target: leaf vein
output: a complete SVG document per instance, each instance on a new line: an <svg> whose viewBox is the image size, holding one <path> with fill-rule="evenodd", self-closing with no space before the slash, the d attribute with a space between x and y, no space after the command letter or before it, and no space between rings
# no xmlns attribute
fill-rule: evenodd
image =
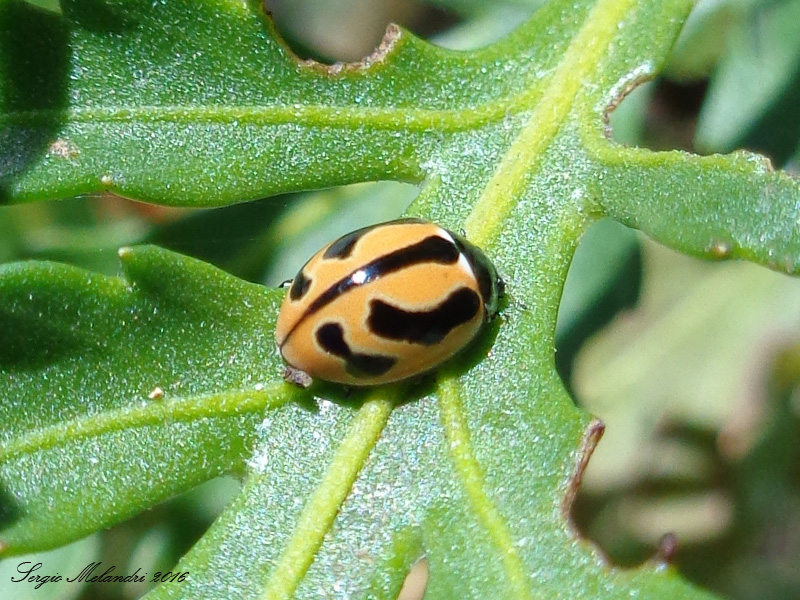
<svg viewBox="0 0 800 600"><path fill-rule="evenodd" d="M500 227L501 223L508 215L531 174L533 162L543 155L562 127L569 115L584 82L592 80L592 74L602 60L607 47L618 31L618 25L635 4L635 0L602 0L588 13L584 25L570 43L561 62L547 83L544 92L523 128L505 153L465 223L465 229L470 239L480 246L487 246Z"/></svg>
<svg viewBox="0 0 800 600"><path fill-rule="evenodd" d="M90 416L63 422L55 425L31 431L2 446L0 450L0 461L7 461L19 455L50 449L77 439L83 439L125 429L143 427L168 422L181 422L261 411L267 408L275 408L291 400L293 395L287 384L281 383L262 390L247 390L187 398L171 401L152 401L142 406L132 408L128 407L106 411Z"/></svg>
<svg viewBox="0 0 800 600"><path fill-rule="evenodd" d="M504 568L511 583L516 598L529 600L532 596L527 582L526 569L515 547L510 530L502 514L487 493L484 477L471 443L469 429L462 415L464 410L460 399L461 393L456 381L451 378L441 378L438 383L438 392L442 423L457 472L462 482L470 502L480 522L486 530L491 540L500 551Z"/></svg>
<svg viewBox="0 0 800 600"><path fill-rule="evenodd" d="M293 106L229 105L163 105L77 108L10 112L0 115L0 125L21 125L45 122L90 123L128 122L139 121L144 123L161 122L186 124L204 122L216 124L248 124L263 126L290 124L311 127L346 127L359 128L371 126L377 129L424 131L435 129L446 131L456 131L473 129L523 110L527 110L529 92L467 109L411 109L300 105Z"/></svg>
<svg viewBox="0 0 800 600"><path fill-rule="evenodd" d="M376 395L364 403L354 418L346 437L338 447L333 458L322 479L305 505L296 525L272 571L261 597L264 600L290 600L304 577L333 522L390 416L394 403L391 397L381 397Z"/></svg>

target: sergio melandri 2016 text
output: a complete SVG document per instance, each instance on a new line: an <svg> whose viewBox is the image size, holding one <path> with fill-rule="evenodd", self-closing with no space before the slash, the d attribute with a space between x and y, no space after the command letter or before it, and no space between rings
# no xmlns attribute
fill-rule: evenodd
<svg viewBox="0 0 800 600"><path fill-rule="evenodd" d="M17 571L20 575L18 579L12 576L11 581L15 583L26 582L35 584L35 590L47 583L65 581L70 583L83 582L90 583L99 582L103 583L124 582L144 582L149 574L140 572L141 568L129 575L115 575L111 573L116 569L115 565L108 566L102 574L93 574L93 572L98 571L102 563L101 561L89 563L80 573L73 577L64 577L57 572L53 575L34 573L41 570L43 566L42 562L34 563L26 561L20 563L17 567ZM175 582L183 582L188 576L189 572L162 572L158 571L152 576L151 583Z"/></svg>

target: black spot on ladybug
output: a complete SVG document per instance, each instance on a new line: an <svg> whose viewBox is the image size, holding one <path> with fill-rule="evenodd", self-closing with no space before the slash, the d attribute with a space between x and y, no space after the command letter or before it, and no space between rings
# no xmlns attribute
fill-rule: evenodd
<svg viewBox="0 0 800 600"><path fill-rule="evenodd" d="M379 300L371 300L370 305L370 313L368 319L368 325L371 331L381 337L399 341L418 343L429 346L437 344L451 331L458 326L469 321L475 317L481 305L480 299L475 291L462 287L452 293L434 309L416 312L403 309Z"/></svg>
<svg viewBox="0 0 800 600"><path fill-rule="evenodd" d="M340 238L331 244L323 254L323 259L345 259L350 256L358 240L371 230L371 228L367 228L355 231Z"/></svg>
<svg viewBox="0 0 800 600"><path fill-rule="evenodd" d="M343 328L338 323L325 323L317 329L316 334L317 340L322 348L329 353L342 358L346 358L352 353L350 348L344 339L343 334Z"/></svg>
<svg viewBox="0 0 800 600"><path fill-rule="evenodd" d="M358 377L376 377L384 374L390 370L397 362L396 358L383 355L373 355L354 353L347 359L345 369L348 374Z"/></svg>
<svg viewBox="0 0 800 600"><path fill-rule="evenodd" d="M387 274L399 271L410 266L428 262L442 264L453 264L457 262L460 255L459 249L450 241L438 236L431 236L416 243L379 257L364 265L356 271L360 273L358 280L354 279L353 274L348 275L334 284L317 297L309 306L302 318L307 318L352 288L371 282Z"/></svg>
<svg viewBox="0 0 800 600"><path fill-rule="evenodd" d="M389 356L354 353L344 339L343 327L337 323L324 323L316 332L317 341L325 351L345 360L345 370L351 375L361 377L375 377L385 374L395 365L397 359Z"/></svg>
<svg viewBox="0 0 800 600"><path fill-rule="evenodd" d="M307 292L311 284L312 280L306 276L302 270L301 270L295 278L290 289L290 298L294 301L301 299Z"/></svg>
<svg viewBox="0 0 800 600"><path fill-rule="evenodd" d="M407 265L426 262L431 262L445 264L453 264L457 262L460 254L459 250L452 241L438 236L432 236L423 240L417 244L409 247L404 250L414 250L408 253L406 257L406 263L401 264L399 268L403 268ZM394 253L399 254L404 251L400 250Z"/></svg>

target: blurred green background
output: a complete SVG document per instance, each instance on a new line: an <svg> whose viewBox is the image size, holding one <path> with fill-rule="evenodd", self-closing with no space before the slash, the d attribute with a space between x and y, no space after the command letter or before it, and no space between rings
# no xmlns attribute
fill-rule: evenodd
<svg viewBox="0 0 800 600"><path fill-rule="evenodd" d="M572 516L580 531L600 546L611 562L628 567L665 554L692 580L731 599L800 598L800 356L800 281L741 262L709 263L676 254L615 223L603 220L586 233L571 268L559 315L556 363L576 402L606 423L606 434L591 461ZM325 242L356 227L397 217L418 193L414 186L384 182L281 196L215 210L166 209L107 196L0 208L0 262L49 258L116 275L118 247L148 241L203 259L248 280L274 285L293 276L308 256ZM678 148L707 154L745 148L768 154L774 165L796 173L800 148L800 0L699 0L662 78L637 89L612 113L613 138L620 143L661 150ZM286 40L298 54L326 62L358 60L379 44L386 24L395 21L440 45L465 49L484 45L510 31L542 2L532 1L435 0L426 3L408 0L275 0L266 2ZM222 478L114 528L48 554L0 562L0 580L7 581L19 562L45 560L50 569L66 573L97 559L121 572L169 570L220 512L239 486L231 479ZM137 598L149 584L51 586L35 590L14 586L14 598ZM37 0L38 4L55 11L56 0Z"/></svg>

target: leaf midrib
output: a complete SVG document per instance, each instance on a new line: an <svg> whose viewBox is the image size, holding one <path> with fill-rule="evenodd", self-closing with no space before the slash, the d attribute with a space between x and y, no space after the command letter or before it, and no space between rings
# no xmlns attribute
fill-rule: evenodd
<svg viewBox="0 0 800 600"><path fill-rule="evenodd" d="M514 544L511 532L500 510L487 494L484 476L472 445L468 426L463 416L464 408L461 399L461 388L453 377L444 377L438 380L438 395L442 425L456 472L460 477L465 492L479 523L483 526L492 542L499 551L503 567L512 586L514 597L523 600L529 600L533 597L529 586L525 568Z"/></svg>
<svg viewBox="0 0 800 600"><path fill-rule="evenodd" d="M260 596L262 600L290 600L311 565L316 554L375 444L378 440L391 414L396 398L397 388L379 388L364 403L356 413L345 437L339 445L321 480L311 493L300 514L295 527L271 570L270 576Z"/></svg>
<svg viewBox="0 0 800 600"><path fill-rule="evenodd" d="M531 116L496 168L493 176L467 219L468 235L479 245L485 245L498 231L503 220L508 216L536 156L542 154L564 123L579 92L583 77L592 73L607 45L614 36L616 25L636 0L607 0L596 5L587 17L586 24L572 41L562 62L548 82L536 106L530 106L539 94L539 88L532 88L508 101L468 112L458 125L466 129L488 121L487 116L505 119L511 107L517 112L533 109ZM468 426L461 414L460 390L453 378L445 377L438 381L437 393L442 409L442 422L456 468L479 520L502 555L502 562L517 599L532 598L525 566L516 551L511 533L502 513L488 493L471 440ZM299 563L300 567L292 570L290 575L282 578L277 568L261 596L287 598L291 596L311 563L312 555L321 544L324 534L332 523L333 509L341 503L374 444L387 416L382 410L373 415L363 414L328 468L323 482L315 488L314 499L328 489L332 474L342 469L342 460L357 458L357 464L350 465L346 481L336 486L335 501L323 503L328 510L320 512L315 519L309 511L317 502L307 504L301 517L302 525L294 530L277 564ZM432 116L442 117L443 112L426 113L429 122L422 122L419 111L404 114L403 129L423 125L429 129ZM313 543L301 543L302 533L314 530ZM370 433L358 442L356 432L366 426ZM370 110L360 108L353 114L362 118ZM348 445L358 446L358 452L343 452ZM291 114L294 123L299 115L294 109ZM388 117L397 117L397 111L388 111ZM343 110L337 117L350 114L351 110Z"/></svg>
<svg viewBox="0 0 800 600"><path fill-rule="evenodd" d="M527 110L534 99L536 87L506 99L453 109L384 108L376 107L298 104L294 105L151 105L54 109L8 112L0 116L0 125L33 125L46 122L87 123L154 123L159 122L189 124L207 123L218 124L250 124L264 127L285 124L297 125L351 127L355 129L371 126L378 129L459 131L474 129Z"/></svg>
<svg viewBox="0 0 800 600"><path fill-rule="evenodd" d="M466 218L465 229L470 239L484 248L499 236L500 229L518 201L530 176L536 169L535 160L543 155L564 125L580 92L583 79L590 80L605 51L618 30L617 25L636 4L636 0L600 0L588 14L584 25L572 39L561 62L544 88L543 93L527 121L498 163L482 194ZM467 422L462 416L463 408L460 388L451 376L438 379L436 395L439 399L442 423L454 466L478 519L497 548L515 598L528 600L533 593L524 563L516 550L512 534L504 515L487 489ZM550 217L560 220L558 214Z"/></svg>

